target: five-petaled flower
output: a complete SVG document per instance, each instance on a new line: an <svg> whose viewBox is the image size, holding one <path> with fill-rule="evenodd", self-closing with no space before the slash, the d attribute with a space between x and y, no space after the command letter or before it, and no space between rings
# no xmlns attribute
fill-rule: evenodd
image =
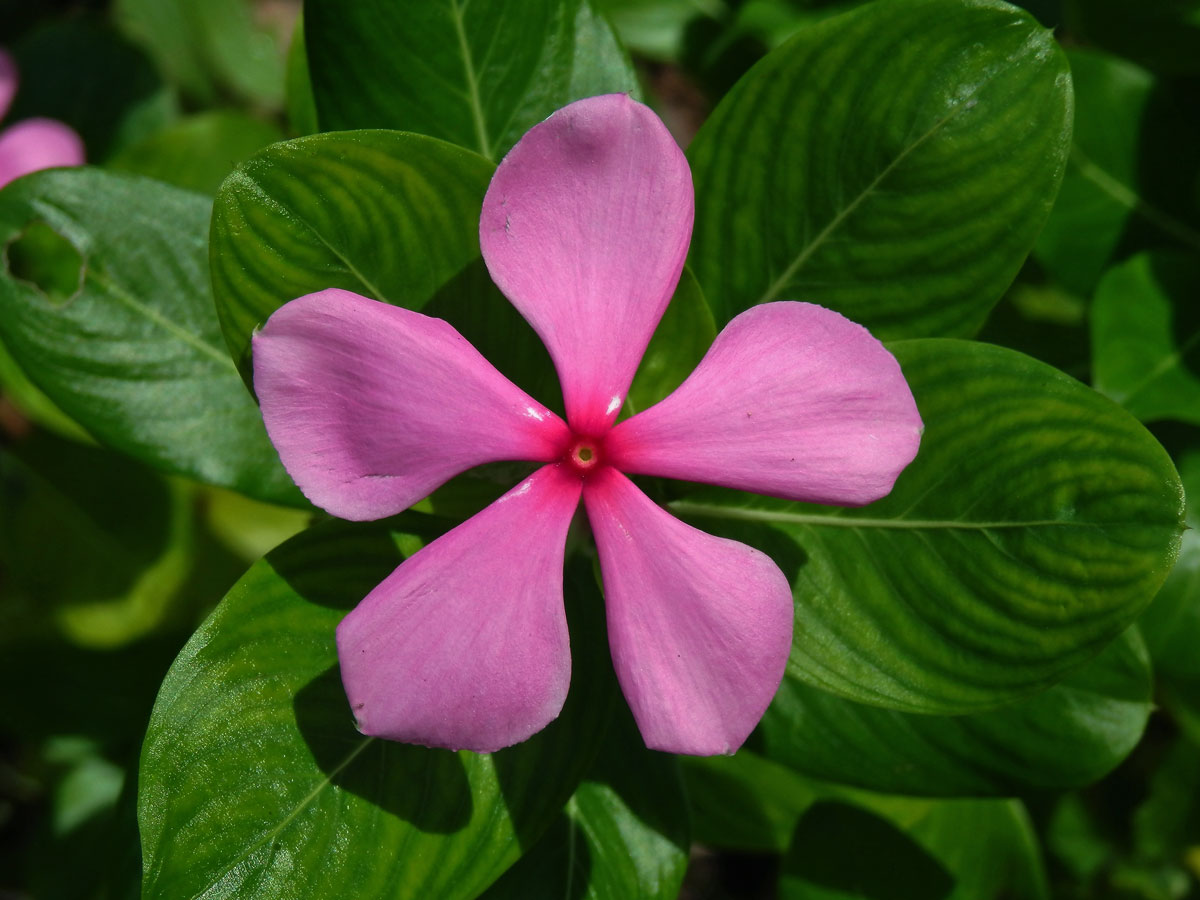
<svg viewBox="0 0 1200 900"><path fill-rule="evenodd" d="M20 122L0 132L0 187L26 174L51 167L82 165L85 161L84 146L80 137L68 126L61 122L45 118L31 118ZM18 75L15 63L9 54L0 49L0 120L6 114L15 96L18 85Z"/></svg>
<svg viewBox="0 0 1200 900"><path fill-rule="evenodd" d="M553 359L564 393L566 422L507 380L446 322L334 288L302 297L279 308L253 340L254 382L269 433L289 473L313 503L344 519L367 520L395 514L467 468L501 459L540 462L544 466L495 502L404 561L342 621L336 633L344 687L362 733L423 745L491 751L525 740L557 717L568 691L570 658L563 600L563 564L568 526L582 497L598 551L613 664L645 742L651 748L700 755L733 752L756 725L782 679L792 640L794 612L789 582L773 561L759 550L696 530L653 503L627 476L649 475L703 482L798 500L858 506L885 495L918 449L922 422L896 360L864 328L825 308L795 301L756 305L729 322L692 375L662 403L615 423L639 362L680 276L693 225L693 190L687 161L655 114L623 94L573 102L530 130L499 165L484 199L480 228L481 251L494 281L540 335Z"/></svg>

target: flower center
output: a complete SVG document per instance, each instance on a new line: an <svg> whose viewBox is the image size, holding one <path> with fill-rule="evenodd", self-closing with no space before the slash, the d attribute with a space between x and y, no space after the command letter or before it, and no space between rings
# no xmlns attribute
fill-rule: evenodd
<svg viewBox="0 0 1200 900"><path fill-rule="evenodd" d="M581 476L585 476L599 467L603 461L602 442L594 438L580 437L576 436L567 446L563 459L565 463Z"/></svg>

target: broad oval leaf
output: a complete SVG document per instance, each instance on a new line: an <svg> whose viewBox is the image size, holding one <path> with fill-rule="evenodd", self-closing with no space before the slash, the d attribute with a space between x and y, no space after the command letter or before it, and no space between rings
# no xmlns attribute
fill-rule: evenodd
<svg viewBox="0 0 1200 900"><path fill-rule="evenodd" d="M139 786L139 815L144 863L143 898L156 900L203 896L272 898L318 897L471 900L535 842L571 795L590 763L615 707L604 642L580 637L603 635L603 623L593 621L601 603L588 565L567 570L568 605L574 631L571 693L559 720L523 744L490 755L434 750L365 737L357 732L340 682L333 630L343 615L431 533L428 523L409 514L396 527L329 522L294 537L251 568L186 645L163 683L143 745Z"/></svg>
<svg viewBox="0 0 1200 900"><path fill-rule="evenodd" d="M930 339L893 344L927 427L919 454L886 498L860 510L821 507L731 492L701 493L670 504L677 513L771 553L793 582L796 604L795 642L788 668L792 677L861 702L914 712L955 714L996 706L1047 687L1095 654L1141 612L1167 575L1179 549L1183 510L1180 480L1165 450L1130 414L1067 375L1012 350L967 341Z"/></svg>
<svg viewBox="0 0 1200 900"><path fill-rule="evenodd" d="M433 138L395 132L366 131L308 136L269 147L243 164L222 184L214 204L211 233L211 265L213 289L223 331L235 359L249 381L249 347L252 333L279 306L306 293L336 287L412 309L420 309L447 283L479 258L478 223L482 200L494 167L480 156ZM463 286L463 291L486 290L499 296L484 273Z"/></svg>
<svg viewBox="0 0 1200 900"><path fill-rule="evenodd" d="M785 763L813 777L890 793L929 796L1012 796L1033 790L1078 787L1098 779L1117 765L1138 743L1151 710L1152 680L1148 654L1134 627L1104 651L1060 683L1027 700L994 711L954 717L918 715L859 704L787 677L760 725L755 746L770 758Z"/></svg>
<svg viewBox="0 0 1200 900"><path fill-rule="evenodd" d="M1186 522L1189 527L1183 536L1178 561L1162 588L1139 622L1160 681L1200 684L1200 604L1200 448L1192 447L1176 458L1187 498Z"/></svg>
<svg viewBox="0 0 1200 900"><path fill-rule="evenodd" d="M589 0L494 0L472 3L462 0L364 0L349 5L338 0L307 0L305 7L305 39L318 118L323 129L394 128L431 135L471 149L497 162L525 131L568 102L596 94L638 91L636 75L607 22L593 9Z"/></svg>
<svg viewBox="0 0 1200 900"><path fill-rule="evenodd" d="M1193 255L1168 253L1150 253L1137 256L1109 270L1099 284L1093 300L1091 318L1094 386L1144 421L1175 419L1200 425L1200 308L1195 301L1200 283L1200 264Z"/></svg>
<svg viewBox="0 0 1200 900"><path fill-rule="evenodd" d="M628 711L617 714L592 766L562 812L540 841L479 899L484 900L664 900L673 900L678 895L688 861L688 803L676 757L647 750Z"/></svg>
<svg viewBox="0 0 1200 900"><path fill-rule="evenodd" d="M264 499L295 504L303 502L270 445L259 413L222 344L206 273L206 235L211 203L207 198L148 179L83 168L38 172L10 184L0 194L0 245L5 248L5 269L0 275L0 338L29 379L68 415L102 442L166 472L184 475ZM72 292L22 278L26 270L13 271L21 237L30 233L50 238L75 257Z"/></svg>
<svg viewBox="0 0 1200 900"><path fill-rule="evenodd" d="M833 308L885 338L965 335L975 330L1015 275L1049 211L1062 176L1070 141L1072 98L1067 63L1051 35L1022 10L993 0L897 0L871 4L810 26L759 62L723 100L688 150L696 187L696 223L689 260L720 324L750 305L776 299L805 300Z"/></svg>

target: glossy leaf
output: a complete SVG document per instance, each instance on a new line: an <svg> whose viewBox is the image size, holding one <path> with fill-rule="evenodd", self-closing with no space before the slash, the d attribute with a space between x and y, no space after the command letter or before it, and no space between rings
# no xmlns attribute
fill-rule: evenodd
<svg viewBox="0 0 1200 900"><path fill-rule="evenodd" d="M688 859L688 806L676 758L646 750L629 714L619 713L593 764L561 814L531 851L480 897L485 900L674 900L679 891Z"/></svg>
<svg viewBox="0 0 1200 900"><path fill-rule="evenodd" d="M527 129L572 100L604 93L637 92L637 78L607 23L586 0L505 0L471 4L461 0L370 0L349 5L336 0L309 0L305 5L305 38L319 121L323 129L391 128L431 135L473 150L494 162L499 160Z"/></svg>
<svg viewBox="0 0 1200 900"><path fill-rule="evenodd" d="M1196 292L1200 285L1200 265L1194 257L1178 254L1158 253L1139 255L1109 271L1099 285L1091 308L1094 386L1145 422L1170 418L1200 424L1200 309L1196 302Z"/></svg>
<svg viewBox="0 0 1200 900"><path fill-rule="evenodd" d="M139 791L139 817L144 861L143 897L152 900L209 895L272 898L351 896L358 898L474 898L549 827L587 769L614 708L601 625L594 620L601 605L589 567L569 573L567 590L574 623L572 690L560 719L527 742L494 754L454 753L365 738L356 731L338 673L334 629L344 613L431 535L427 521L405 518L394 532L382 525L326 524L292 539L252 567L185 647L163 683L143 746Z"/></svg>
<svg viewBox="0 0 1200 900"><path fill-rule="evenodd" d="M485 273L462 273L479 258L478 231L479 210L493 167L478 155L431 138L391 132L369 131L309 136L269 147L238 168L220 188L214 205L211 235L211 267L214 296L225 337L247 381L250 337L275 309L298 296L335 286L412 309L420 309L450 280L461 273L471 282L460 290L494 290Z"/></svg>
<svg viewBox="0 0 1200 900"><path fill-rule="evenodd" d="M159 469L276 501L301 502L269 442L257 409L222 346L206 278L205 237L210 205L208 199L154 181L84 168L39 172L13 183L0 194L0 245L8 249L6 271L0 274L0 338L35 385L98 440ZM33 225L54 233L76 254L76 293L63 297L13 272L14 243Z"/></svg>
<svg viewBox="0 0 1200 900"><path fill-rule="evenodd" d="M1153 602L1139 621L1158 675L1165 681L1191 683L1193 691L1200 683L1200 618L1200 449L1190 449L1179 456L1179 469L1187 499L1186 523L1188 527L1182 538L1179 560Z"/></svg>
<svg viewBox="0 0 1200 900"><path fill-rule="evenodd" d="M1133 628L1094 659L1059 684L1027 700L994 711L955 717L914 715L858 704L787 677L759 727L757 746L771 759L785 762L812 777L897 794L936 796L1009 796L1034 790L1073 787L1096 781L1114 767L1138 744L1150 713L1152 682L1148 655Z"/></svg>
<svg viewBox="0 0 1200 900"><path fill-rule="evenodd" d="M235 165L267 145L284 138L277 127L265 121L243 113L225 110L202 113L183 120L126 149L110 161L109 168L149 176L179 187L212 195Z"/></svg>
<svg viewBox="0 0 1200 900"><path fill-rule="evenodd" d="M1065 165L1070 136L1071 94L1066 61L1051 35L1024 12L997 1L903 0L870 4L806 28L755 66L723 100L689 148L696 188L696 224L689 260L720 324L752 304L779 299L804 300L833 308L885 338L973 333L1015 275L1049 211Z"/></svg>
<svg viewBox="0 0 1200 900"><path fill-rule="evenodd" d="M1110 55L1090 50L1072 49L1067 52L1076 96L1073 142L1070 159L1056 203L1034 247L1035 257L1067 288L1083 296L1090 296L1106 264L1116 248L1129 216L1143 205L1137 184L1137 156L1141 121L1155 80L1145 70Z"/></svg>
<svg viewBox="0 0 1200 900"><path fill-rule="evenodd" d="M716 491L674 502L670 507L702 527L743 540L770 553L793 582L796 604L795 644L789 663L790 676L858 701L914 712L949 714L984 709L1043 689L1092 656L1131 622L1149 602L1176 558L1182 525L1182 495L1177 473L1163 448L1126 412L1070 377L1013 351L971 342L928 340L893 344L926 426L920 451L887 498L862 509L836 509Z"/></svg>

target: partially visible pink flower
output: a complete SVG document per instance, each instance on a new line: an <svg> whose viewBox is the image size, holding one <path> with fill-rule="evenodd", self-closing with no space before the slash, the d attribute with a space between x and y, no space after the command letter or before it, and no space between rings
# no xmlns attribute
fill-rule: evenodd
<svg viewBox="0 0 1200 900"><path fill-rule="evenodd" d="M499 165L483 203L480 231L483 256L495 281L547 344L563 387L567 422L509 382L446 322L331 288L281 306L254 339L254 381L268 431L293 479L314 503L343 518L366 521L400 512L457 473L486 462L528 459L545 465L499 500L407 559L340 623L337 637L343 682L362 733L431 746L491 751L525 740L557 717L568 691L570 660L562 581L566 532L582 496L596 543L605 590L609 640L617 677L648 747L698 756L734 752L757 723L780 683L791 646L794 613L789 582L773 561L759 550L696 530L657 506L626 477L635 474L694 480L799 500L860 506L885 495L917 451L923 424L896 360L863 327L807 302L776 302L754 307L730 321L693 374L665 401L614 425L641 357L679 279L693 226L692 182L686 160L651 110L622 94L590 98L569 105L529 131Z"/></svg>
<svg viewBox="0 0 1200 900"><path fill-rule="evenodd" d="M62 122L45 118L32 118L21 121L0 132L0 187L24 175L47 168L82 165L85 161L84 145L78 134ZM0 49L0 120L6 114L17 92L18 75L15 63L9 54Z"/></svg>

